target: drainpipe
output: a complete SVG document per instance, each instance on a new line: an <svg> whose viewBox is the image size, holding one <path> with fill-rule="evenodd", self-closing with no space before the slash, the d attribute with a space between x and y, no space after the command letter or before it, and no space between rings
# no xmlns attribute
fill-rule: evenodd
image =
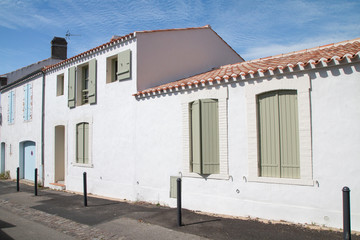
<svg viewBox="0 0 360 240"><path fill-rule="evenodd" d="M42 183L44 186L45 175L44 156L44 134L45 116L45 72L46 71L42 70L42 105L41 124L41 153L42 177Z"/></svg>

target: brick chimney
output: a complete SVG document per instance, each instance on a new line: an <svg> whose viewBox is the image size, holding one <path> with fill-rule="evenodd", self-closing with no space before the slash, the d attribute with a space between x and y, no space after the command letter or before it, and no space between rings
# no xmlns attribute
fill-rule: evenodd
<svg viewBox="0 0 360 240"><path fill-rule="evenodd" d="M54 37L52 41L51 42L51 58L64 60L67 59L67 40L66 42L65 38L59 37Z"/></svg>

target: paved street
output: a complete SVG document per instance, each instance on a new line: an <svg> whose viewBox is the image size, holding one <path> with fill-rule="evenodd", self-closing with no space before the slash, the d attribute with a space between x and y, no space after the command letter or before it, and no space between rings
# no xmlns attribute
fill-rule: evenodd
<svg viewBox="0 0 360 240"><path fill-rule="evenodd" d="M131 203L88 197L88 207L83 207L83 197L79 195L46 189L39 190L39 196L33 196L33 186L21 184L20 192L16 192L16 183L11 181L0 181L0 239L145 239L149 240L156 239L265 239L273 240L286 239L342 239L342 233L325 230L313 230L296 225L264 223L258 221L223 218L199 214L183 209L183 227L177 227L176 216L176 209L141 203ZM360 236L353 235L351 239L360 240Z"/></svg>

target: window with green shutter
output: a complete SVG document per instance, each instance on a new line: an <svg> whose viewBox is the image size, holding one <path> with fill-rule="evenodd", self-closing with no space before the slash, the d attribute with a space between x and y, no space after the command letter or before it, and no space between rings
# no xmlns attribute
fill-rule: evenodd
<svg viewBox="0 0 360 240"><path fill-rule="evenodd" d="M68 70L68 106L71 108L75 107L75 103L76 89L75 90L76 83L75 85L76 74L75 67L70 67Z"/></svg>
<svg viewBox="0 0 360 240"><path fill-rule="evenodd" d="M219 173L219 130L218 107L218 101L215 99L201 99L190 103L190 128L191 156L191 167L193 172L206 175Z"/></svg>
<svg viewBox="0 0 360 240"><path fill-rule="evenodd" d="M106 83L111 83L117 81L128 79L131 77L131 50L129 49L119 53L116 55L107 58L106 63Z"/></svg>
<svg viewBox="0 0 360 240"><path fill-rule="evenodd" d="M280 90L261 94L257 96L258 121L259 151L259 175L263 177L292 178L300 178L300 163L299 142L298 115L297 92L296 90Z"/></svg>
<svg viewBox="0 0 360 240"><path fill-rule="evenodd" d="M79 163L88 164L89 160L89 124L85 122L76 125L76 163Z"/></svg>

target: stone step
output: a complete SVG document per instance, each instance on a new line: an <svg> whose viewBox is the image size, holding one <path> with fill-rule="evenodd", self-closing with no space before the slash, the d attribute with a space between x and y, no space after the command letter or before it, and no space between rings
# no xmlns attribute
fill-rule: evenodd
<svg viewBox="0 0 360 240"><path fill-rule="evenodd" d="M67 187L63 184L58 182L59 183L50 183L49 188L56 190L65 190L66 188Z"/></svg>

